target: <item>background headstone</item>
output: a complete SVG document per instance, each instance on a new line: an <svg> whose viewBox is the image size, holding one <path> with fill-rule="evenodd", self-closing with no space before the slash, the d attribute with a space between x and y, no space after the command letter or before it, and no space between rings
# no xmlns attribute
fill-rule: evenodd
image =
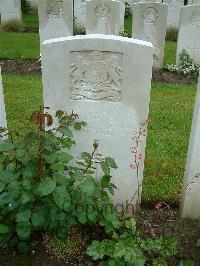
<svg viewBox="0 0 200 266"><path fill-rule="evenodd" d="M44 105L50 107L50 110L54 115L56 110L60 109L71 113L72 110L79 115L80 119L87 122L87 127L79 132L75 134L76 146L73 151L74 155L79 154L84 151L91 152L94 140L99 144L98 152L104 156L109 156L115 159L119 168L113 173L113 181L119 189L116 193L115 202L124 203L131 200L136 192L136 195L132 203L136 205L138 182L141 186L142 181L144 164L146 136L145 136L138 149L142 157L137 181L137 171L130 168L130 164L134 162L135 158L131 151L131 147L136 145L132 138L140 128L140 123L145 121L148 117L151 84L152 66L152 59L153 49L151 44L146 42L117 36L103 35L86 35L50 40L43 43L42 48L43 83L44 93ZM99 176L98 170L96 175Z"/></svg>
<svg viewBox="0 0 200 266"><path fill-rule="evenodd" d="M200 0L188 0L188 4L190 5L195 4L200 4Z"/></svg>
<svg viewBox="0 0 200 266"><path fill-rule="evenodd" d="M38 1L40 0L29 0L28 2L30 3L30 7L34 9L37 9L38 7Z"/></svg>
<svg viewBox="0 0 200 266"><path fill-rule="evenodd" d="M163 62L165 42L166 29L167 19L167 14L168 8L166 4L150 2L143 3L137 3L133 5L133 32L132 37L138 39L148 41L152 43L154 47L154 54L156 55L156 59L154 61L154 67L159 68L163 68Z"/></svg>
<svg viewBox="0 0 200 266"><path fill-rule="evenodd" d="M120 31L120 1L104 0L89 0L91 1L86 1L86 34L100 34L115 35L119 35Z"/></svg>
<svg viewBox="0 0 200 266"><path fill-rule="evenodd" d="M6 114L5 109L4 97L3 88L2 81L1 70L1 66L0 69L0 127L5 128L7 128ZM0 139L1 141L1 137Z"/></svg>
<svg viewBox="0 0 200 266"><path fill-rule="evenodd" d="M183 218L200 219L200 77L198 87L195 107L193 119L192 129L190 139L188 154L185 173L185 177L182 195L181 210L181 214Z"/></svg>
<svg viewBox="0 0 200 266"><path fill-rule="evenodd" d="M71 0L45 0L43 1L39 1L38 9L39 17L40 44L41 43L46 40L54 38L65 37L72 35L73 35L73 1Z"/></svg>
<svg viewBox="0 0 200 266"><path fill-rule="evenodd" d="M181 11L181 7L184 6L184 0L164 0L164 3L168 4L168 15L167 24L167 28L179 28L180 17Z"/></svg>
<svg viewBox="0 0 200 266"><path fill-rule="evenodd" d="M81 26L86 26L86 0L74 0L74 15L76 19L76 23ZM124 22L125 8L125 4L124 0L119 0L120 2L120 30L124 30Z"/></svg>
<svg viewBox="0 0 200 266"><path fill-rule="evenodd" d="M187 5L189 6L182 7L180 24L178 40L177 45L177 64L179 64L179 53L184 49L186 50L192 59L196 62L200 63L200 5Z"/></svg>
<svg viewBox="0 0 200 266"><path fill-rule="evenodd" d="M21 0L1 0L0 3L0 13L1 23L7 23L9 21L14 20L21 21L22 14L21 9Z"/></svg>

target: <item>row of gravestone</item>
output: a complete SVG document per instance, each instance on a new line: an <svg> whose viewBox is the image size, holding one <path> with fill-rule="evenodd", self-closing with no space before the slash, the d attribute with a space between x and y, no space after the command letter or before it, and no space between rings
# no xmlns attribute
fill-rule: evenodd
<svg viewBox="0 0 200 266"><path fill-rule="evenodd" d="M133 37L137 39L148 41L152 43L154 47L154 53L156 56L154 60L154 67L161 68L163 67L163 62L166 30L168 9L168 5L163 3L145 2L147 3L137 3L133 5ZM68 0L66 1L56 1L52 2L48 1L43 1L39 2L40 39L42 44L44 40L61 37L65 37L73 35L73 0ZM120 10L121 6L119 1L103 0L94 0L90 1L86 1L86 34L94 34L119 35L120 31ZM190 5L182 7L177 50L177 65L179 62L179 54L184 48L195 62L200 63L200 4L198 5Z"/></svg>
<svg viewBox="0 0 200 266"><path fill-rule="evenodd" d="M154 66L158 68L163 68L163 61L166 29L168 12L166 4L156 3L147 1L144 3L138 3L133 5L133 38L149 41L154 45L154 53L156 56L154 62ZM45 0L39 2L40 39L41 43L48 39L59 37L64 37L73 35L73 0ZM120 31L122 8L122 2L106 0L103 1L93 0L91 1L87 1L86 8L86 30L87 34L107 34L118 35ZM182 8L180 23L179 35L177 49L177 65L179 62L179 54L183 48L186 50L192 59L196 62L200 63L200 5L191 5ZM20 17L21 15L20 0L1 0L0 5L1 15L2 21L6 21L10 18L14 18L14 16ZM169 2L169 7L176 7L176 1ZM79 9L75 6L75 11ZM191 0L196 2L200 0Z"/></svg>
<svg viewBox="0 0 200 266"><path fill-rule="evenodd" d="M170 27L174 27L178 28L179 27L179 23L181 8L184 4L184 0L142 0L144 1L138 0L120 0L121 4L120 20L121 22L121 29L123 29L124 21L125 2L129 4L132 9L134 3L143 2L162 2L168 4L169 8L167 23L167 27L170 28ZM86 0L74 0L74 14L76 18L78 23L83 26L87 25L86 24ZM195 4L200 4L200 0L188 0L188 4L190 5ZM38 4L38 0L30 0L31 6L35 7L36 8Z"/></svg>
<svg viewBox="0 0 200 266"><path fill-rule="evenodd" d="M56 111L61 109L69 113L74 112L78 114L81 120L87 122L86 128L75 134L76 146L72 151L76 158L83 151L91 152L93 143L98 143L97 153L114 158L119 168L113 172L113 181L119 190L115 193L114 200L118 207L132 214L140 199L143 176L147 123L150 99L153 53L153 46L148 42L111 35L87 35L64 37L45 41L41 46L42 62L42 74L44 105L50 107L50 112L54 116ZM200 218L200 185L199 181L200 161L200 92L198 92L186 169L182 203L182 217ZM0 81L0 127L6 127L6 120L2 86ZM98 163L96 163L98 178L101 174L99 170Z"/></svg>

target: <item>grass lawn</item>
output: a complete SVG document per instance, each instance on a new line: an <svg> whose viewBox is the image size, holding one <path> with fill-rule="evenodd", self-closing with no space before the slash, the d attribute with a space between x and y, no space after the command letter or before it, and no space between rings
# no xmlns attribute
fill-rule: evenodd
<svg viewBox="0 0 200 266"><path fill-rule="evenodd" d="M37 33L18 33L4 32L0 32L0 59L38 59L39 57L39 34ZM164 64L173 63L177 62L176 61L176 42L166 41L165 51Z"/></svg>
<svg viewBox="0 0 200 266"><path fill-rule="evenodd" d="M33 12L27 14L23 14L23 19L22 17L23 24L27 27L33 28L37 28L39 27L39 23L37 11Z"/></svg>
<svg viewBox="0 0 200 266"><path fill-rule="evenodd" d="M4 32L0 32L0 59L38 59L39 57L39 35L36 33L24 33Z"/></svg>
<svg viewBox="0 0 200 266"><path fill-rule="evenodd" d="M143 189L143 200L160 201L162 200L171 201L175 199L176 193L180 191L182 182L188 145L196 89L195 85L191 86L187 86L171 84L154 84L152 89L150 113L150 121L147 148L147 152L145 168L145 179ZM12 129L24 126L29 127L29 118L32 111L37 109L42 103L42 89L40 77L22 76L17 76L5 75L3 78L9 128Z"/></svg>

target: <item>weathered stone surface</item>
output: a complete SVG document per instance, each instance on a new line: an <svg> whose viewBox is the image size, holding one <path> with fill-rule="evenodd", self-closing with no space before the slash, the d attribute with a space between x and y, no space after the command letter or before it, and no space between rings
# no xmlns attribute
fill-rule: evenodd
<svg viewBox="0 0 200 266"><path fill-rule="evenodd" d="M200 63L200 5L191 5L183 7L182 6L180 25L178 40L177 47L177 64L179 64L179 53L184 49L186 50L192 59L196 62Z"/></svg>
<svg viewBox="0 0 200 266"><path fill-rule="evenodd" d="M200 219L200 78L199 81L198 88L197 92L195 108L194 112L193 121L190 139L188 154L185 173L185 177L182 195L181 214L183 218Z"/></svg>
<svg viewBox="0 0 200 266"><path fill-rule="evenodd" d="M34 9L38 8L38 1L40 0L31 0L27 1L29 2L31 8L35 8Z"/></svg>
<svg viewBox="0 0 200 266"><path fill-rule="evenodd" d="M152 69L152 61L153 48L151 44L147 42L117 36L103 35L89 35L85 36L77 36L46 41L42 46L43 85L44 91L44 105L50 107L51 112L55 114L55 110L62 109L70 113L72 110L79 115L80 119L87 122L87 127L75 135L77 145L73 152L76 156L84 151L91 152L94 141L99 143L98 153L104 156L109 156L115 159L118 166L117 170L113 172L113 181L120 190L116 192L115 199L116 203L125 203L130 201L135 206L138 199L137 187L141 189L145 152L145 147L146 137L142 136L142 141L137 149L138 152L136 161L139 163L139 173L137 177L137 170L129 168L131 163L135 164L135 148L131 152L131 147L136 146L136 140L132 139L140 128L140 124L147 120L149 107ZM99 167L97 167L97 176L100 177ZM145 125L143 125L139 133L143 132Z"/></svg>
<svg viewBox="0 0 200 266"><path fill-rule="evenodd" d="M6 115L5 108L4 99L3 88L2 81L1 70L1 66L0 69L0 127L6 128L7 126ZM1 137L0 139L1 141Z"/></svg>
<svg viewBox="0 0 200 266"><path fill-rule="evenodd" d="M40 44L46 40L54 38L62 37L66 37L72 35L73 35L73 1L71 0L45 0L43 1L39 1L38 9L39 17Z"/></svg>
<svg viewBox="0 0 200 266"><path fill-rule="evenodd" d="M164 0L164 3L168 4L168 15L167 24L167 28L179 28L180 17L181 11L181 7L184 6L184 0Z"/></svg>
<svg viewBox="0 0 200 266"><path fill-rule="evenodd" d="M74 0L74 13L76 20L77 24L81 26L86 26L86 0ZM119 0L120 2L120 30L123 30L124 28L124 24L125 6L125 1L123 0ZM90 17L90 14L89 15Z"/></svg>
<svg viewBox="0 0 200 266"><path fill-rule="evenodd" d="M89 0L91 1L86 1L86 34L100 34L115 35L119 35L120 31L120 1L112 0Z"/></svg>
<svg viewBox="0 0 200 266"><path fill-rule="evenodd" d="M148 41L152 43L154 47L154 53L157 57L154 61L154 67L158 68L162 68L163 66L164 49L165 43L166 28L167 20L167 12L168 8L166 4L150 2L143 3L137 3L133 5L133 38Z"/></svg>
<svg viewBox="0 0 200 266"><path fill-rule="evenodd" d="M21 21L21 15L22 17L21 8L21 1L19 0L1 0L0 3L0 11L1 23L5 23L11 20L14 20Z"/></svg>

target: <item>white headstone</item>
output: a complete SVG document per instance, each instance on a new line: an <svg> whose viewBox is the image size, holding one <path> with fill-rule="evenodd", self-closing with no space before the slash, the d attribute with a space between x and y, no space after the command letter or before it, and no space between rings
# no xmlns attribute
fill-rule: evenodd
<svg viewBox="0 0 200 266"><path fill-rule="evenodd" d="M187 51L190 56L195 62L200 63L200 5L191 5L183 7L182 7L180 24L178 40L177 47L177 64L179 64L179 53L184 49Z"/></svg>
<svg viewBox="0 0 200 266"><path fill-rule="evenodd" d="M0 22L3 23L7 23L9 21L14 20L21 21L22 12L21 11L21 0L1 0L0 3Z"/></svg>
<svg viewBox="0 0 200 266"><path fill-rule="evenodd" d="M135 194L135 197L132 203L136 205L138 183L142 184L145 149L146 136L140 145L139 152L142 156L141 164L139 169L138 180L136 170L132 170L129 166L135 158L131 152L131 147L134 145L132 137L140 127L140 123L145 121L148 117L151 84L152 66L152 59L153 49L151 44L147 42L112 35L86 35L50 40L43 43L42 48L43 81L44 95L44 105L50 107L53 115L57 109L65 110L70 114L72 110L79 115L80 119L87 122L87 127L75 135L77 145L73 151L75 155L79 154L84 151L91 151L94 140L99 143L98 153L104 156L109 156L115 159L118 166L117 170L113 172L113 181L119 189L115 197L115 202L124 203L131 200Z"/></svg>
<svg viewBox="0 0 200 266"><path fill-rule="evenodd" d="M74 15L76 19L77 24L80 26L86 26L86 0L74 0ZM121 5L120 6L120 29L123 30L124 28L124 22L125 8L125 4L124 0L119 0ZM94 0L90 0L92 1Z"/></svg>
<svg viewBox="0 0 200 266"><path fill-rule="evenodd" d="M38 9L39 17L40 44L41 43L46 40L54 38L62 37L66 37L72 35L73 35L73 1L71 0L46 0L42 1L39 1Z"/></svg>
<svg viewBox="0 0 200 266"><path fill-rule="evenodd" d="M144 3L137 3L133 5L133 38L148 41L152 43L154 47L154 53L156 57L154 61L154 67L159 68L163 68L163 61L165 42L166 29L167 19L167 12L168 8L166 4L150 2Z"/></svg>
<svg viewBox="0 0 200 266"><path fill-rule="evenodd" d="M200 4L200 0L188 0L188 5L196 4Z"/></svg>
<svg viewBox="0 0 200 266"><path fill-rule="evenodd" d="M185 173L185 177L182 195L181 210L181 214L183 218L200 219L200 77L199 82L197 93L195 108L194 112L192 128L191 133L189 147L187 160Z"/></svg>
<svg viewBox="0 0 200 266"><path fill-rule="evenodd" d="M115 35L119 35L120 31L120 1L112 0L89 0L87 1L86 2L86 34L100 34Z"/></svg>
<svg viewBox="0 0 200 266"><path fill-rule="evenodd" d="M167 28L179 28L180 16L181 11L181 7L184 6L184 0L164 0L164 3L168 4L168 15L167 24Z"/></svg>
<svg viewBox="0 0 200 266"><path fill-rule="evenodd" d="M7 127L6 115L5 108L4 97L3 88L2 81L1 70L1 66L0 69L0 127L5 128ZM1 141L1 137L0 139Z"/></svg>

